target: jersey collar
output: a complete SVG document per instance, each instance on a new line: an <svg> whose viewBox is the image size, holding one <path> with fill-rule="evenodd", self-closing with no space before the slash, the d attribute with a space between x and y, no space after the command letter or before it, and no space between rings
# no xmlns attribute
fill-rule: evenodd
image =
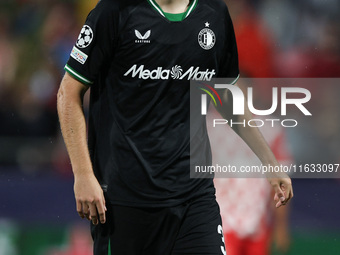
<svg viewBox="0 0 340 255"><path fill-rule="evenodd" d="M156 2L155 0L147 0L152 7L161 15L166 18L167 18L167 13L164 12L161 8ZM197 4L198 0L194 0L183 14L183 19L187 18L190 14L195 8Z"/></svg>

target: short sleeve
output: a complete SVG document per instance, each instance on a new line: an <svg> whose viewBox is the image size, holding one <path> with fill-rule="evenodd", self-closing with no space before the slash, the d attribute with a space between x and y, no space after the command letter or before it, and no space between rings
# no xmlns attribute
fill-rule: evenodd
<svg viewBox="0 0 340 255"><path fill-rule="evenodd" d="M113 4L114 1L101 0L97 5L89 14L84 25L81 30L76 42L71 52L70 57L64 69L71 75L79 81L87 85L93 84L99 74L107 64L113 54L116 37L116 30L117 23L114 18L118 16L118 11L115 11Z"/></svg>
<svg viewBox="0 0 340 255"><path fill-rule="evenodd" d="M224 18L225 40L225 47L224 52L220 66L218 77L221 78L228 78L229 81L230 79L230 84L235 84L237 81L239 77L239 73L238 56L237 45L234 30L233 24L229 13L227 7L226 8L225 16Z"/></svg>

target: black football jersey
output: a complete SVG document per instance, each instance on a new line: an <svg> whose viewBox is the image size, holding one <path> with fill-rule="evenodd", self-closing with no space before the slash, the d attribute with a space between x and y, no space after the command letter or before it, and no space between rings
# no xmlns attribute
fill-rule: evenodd
<svg viewBox="0 0 340 255"><path fill-rule="evenodd" d="M222 0L193 0L181 21L170 21L154 0L101 0L88 16L64 69L79 81L91 87L89 126L89 148L94 171L106 194L108 203L130 206L171 206L208 192L214 192L212 179L191 179L189 170L190 158L190 136L189 132L190 120L189 94L190 90L190 80L207 81L217 77L237 78L239 73L237 50L233 27L226 5ZM203 141L208 140L205 125L198 133ZM208 142L201 144L210 149ZM204 157L196 153L195 157Z"/></svg>

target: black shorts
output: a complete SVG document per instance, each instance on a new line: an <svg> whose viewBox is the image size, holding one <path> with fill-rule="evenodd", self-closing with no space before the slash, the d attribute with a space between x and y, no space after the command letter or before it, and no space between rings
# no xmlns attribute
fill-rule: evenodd
<svg viewBox="0 0 340 255"><path fill-rule="evenodd" d="M104 224L92 225L91 230L94 243L94 255L169 255L189 254L200 255L222 255L226 255L219 207L214 195L207 195L196 199L191 200L181 205L169 208L139 208L113 205L108 206L106 215L108 221Z"/></svg>

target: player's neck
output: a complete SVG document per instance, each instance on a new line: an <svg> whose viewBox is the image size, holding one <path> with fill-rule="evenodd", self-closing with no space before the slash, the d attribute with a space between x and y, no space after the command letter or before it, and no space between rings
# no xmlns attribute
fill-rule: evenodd
<svg viewBox="0 0 340 255"><path fill-rule="evenodd" d="M159 6L160 6L163 11L163 12L176 14L177 13L183 13L187 10L189 2L189 0L155 0Z"/></svg>

